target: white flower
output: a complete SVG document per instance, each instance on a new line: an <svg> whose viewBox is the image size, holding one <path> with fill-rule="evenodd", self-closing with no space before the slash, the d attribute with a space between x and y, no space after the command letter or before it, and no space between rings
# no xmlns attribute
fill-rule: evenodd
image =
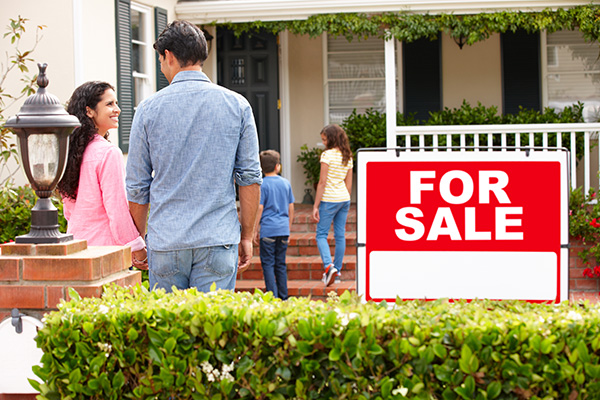
<svg viewBox="0 0 600 400"><path fill-rule="evenodd" d="M580 314L572 310L567 314L567 318L575 321L576 320L582 320L583 318Z"/></svg>
<svg viewBox="0 0 600 400"><path fill-rule="evenodd" d="M405 397L408 392L408 388L406 388L402 386L400 386L392 391L392 394L395 395L400 394Z"/></svg>
<svg viewBox="0 0 600 400"><path fill-rule="evenodd" d="M201 365L202 369L205 374L209 374L213 371L214 367L207 361L205 361L201 363Z"/></svg>

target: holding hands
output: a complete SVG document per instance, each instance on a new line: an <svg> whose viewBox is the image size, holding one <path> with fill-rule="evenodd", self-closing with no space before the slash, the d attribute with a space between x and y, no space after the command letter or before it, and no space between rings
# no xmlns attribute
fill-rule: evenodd
<svg viewBox="0 0 600 400"><path fill-rule="evenodd" d="M147 253L146 248L136 251L132 251L132 266L137 268L141 270L148 270L148 266Z"/></svg>

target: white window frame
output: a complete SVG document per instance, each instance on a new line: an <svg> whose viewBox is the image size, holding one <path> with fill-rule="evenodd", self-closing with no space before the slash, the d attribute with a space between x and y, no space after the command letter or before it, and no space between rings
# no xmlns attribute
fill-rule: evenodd
<svg viewBox="0 0 600 400"><path fill-rule="evenodd" d="M146 67L146 71L133 71L134 101L134 111L137 105L135 104L136 94L138 87L138 82L141 82L140 89L139 98L143 100L154 92L153 72L153 52L152 45L153 41L152 8L147 6L131 2L131 11L135 11L140 13L143 20L143 28L140 32L140 36L142 40L136 40L132 38L132 44L140 45L141 51L141 58L140 62Z"/></svg>
<svg viewBox="0 0 600 400"><path fill-rule="evenodd" d="M332 82L337 82L346 80L349 81L357 81L357 79L350 78L346 79L341 78L333 79L329 79L329 57L330 53L328 43L328 33L322 35L323 47L323 70L324 72L323 77L324 99L324 120L326 125L331 123L330 117L329 84ZM380 78L366 78L362 81L381 81L385 85L385 75ZM382 46L381 54L385 56L385 45ZM385 69L385 61L382 64L382 69ZM385 106L382 111L383 113L385 110ZM384 91L384 97L385 95L385 89Z"/></svg>
<svg viewBox="0 0 600 400"><path fill-rule="evenodd" d="M552 65L548 64L548 35L547 31L541 31L540 34L540 53L541 59L542 97L542 104L543 108L549 107L550 101L549 97L548 80L549 76L554 74L549 74L548 68ZM600 70L595 72L588 72L593 73L600 74ZM586 111L584 111L584 118L586 114ZM558 67L558 61L556 65Z"/></svg>

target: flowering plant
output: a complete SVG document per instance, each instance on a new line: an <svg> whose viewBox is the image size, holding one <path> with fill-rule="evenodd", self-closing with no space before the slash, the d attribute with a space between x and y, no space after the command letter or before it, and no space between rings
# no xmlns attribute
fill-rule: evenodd
<svg viewBox="0 0 600 400"><path fill-rule="evenodd" d="M571 191L570 200L570 209L569 213L570 217L569 228L572 237L581 239L584 248L579 254L583 261L591 266L584 270L583 276L591 278L596 277L600 277L600 249L600 204L597 200L597 191L593 188L585 195L581 187Z"/></svg>

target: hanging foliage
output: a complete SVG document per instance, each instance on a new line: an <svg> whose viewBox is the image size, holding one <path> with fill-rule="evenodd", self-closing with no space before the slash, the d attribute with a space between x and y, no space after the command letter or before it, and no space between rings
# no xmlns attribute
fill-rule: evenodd
<svg viewBox="0 0 600 400"><path fill-rule="evenodd" d="M365 14L347 13L314 15L305 20L277 21L255 21L243 23L225 23L220 25L233 30L237 35L265 30L275 34L287 30L295 35L319 36L326 32L334 37L343 36L349 41L374 36L384 38L393 37L400 41L409 42L424 38L432 40L437 38L442 32L456 39L462 38L469 45L485 40L495 33L514 32L518 30L524 30L531 33L545 30L550 33L560 30L579 30L587 41L598 41L600 37L600 5L584 5L567 9L547 10L536 12L508 11L467 15L443 14L415 14L390 12L379 14Z"/></svg>

